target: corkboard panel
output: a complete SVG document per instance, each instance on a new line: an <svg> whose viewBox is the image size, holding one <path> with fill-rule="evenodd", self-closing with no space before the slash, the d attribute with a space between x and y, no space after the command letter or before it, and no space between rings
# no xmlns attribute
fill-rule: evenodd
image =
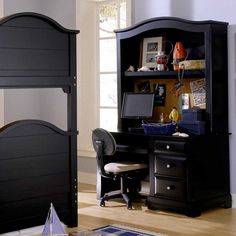
<svg viewBox="0 0 236 236"><path fill-rule="evenodd" d="M169 115L173 107L175 107L179 110L180 114L180 120L181 118L181 109L182 103L181 96L176 96L171 93L171 91L175 84L177 80L173 79L169 79L167 78L165 79L149 79L151 80L145 79L139 79L134 81L134 90L135 92L139 92L140 84L146 84L144 83L150 84L150 92L154 92L155 86L157 84L165 84L166 88L166 94L165 105L163 106L155 105L154 110L154 112L152 120L155 121L159 121L161 113L162 115L162 112L165 118L165 122L169 122ZM183 81L183 86L181 90L182 93L187 93L191 95L190 81L191 82L195 81L192 78L190 79L185 78ZM192 108L193 104L192 100L190 95L190 108ZM195 79L199 81L199 78Z"/></svg>

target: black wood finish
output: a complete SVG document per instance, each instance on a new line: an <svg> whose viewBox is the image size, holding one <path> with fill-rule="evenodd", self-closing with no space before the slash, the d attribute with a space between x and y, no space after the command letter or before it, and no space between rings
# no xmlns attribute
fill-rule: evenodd
<svg viewBox="0 0 236 236"><path fill-rule="evenodd" d="M120 160L124 160L122 161L128 160L133 161L131 160L141 163L149 163L148 139L146 139L146 136L129 133L116 132L112 132L112 134L116 141L117 146L116 147L116 152L112 157L113 161ZM111 191L109 190L117 190L120 188L119 181L116 182L118 183L114 183L114 180L111 180L107 178L102 177L98 172L97 175L97 198L100 199L106 193ZM110 162L111 158L110 156L104 156L104 160L105 164L109 162Z"/></svg>
<svg viewBox="0 0 236 236"><path fill-rule="evenodd" d="M76 76L76 35L79 31L65 29L56 22L48 17L34 13L20 13L0 19L0 88L62 88L67 94L67 131L63 131L52 124L39 120L21 120L6 125L0 129L0 233L12 231L44 224L52 201L61 220L70 227L74 227L78 225L77 204L77 132L76 89L77 85Z"/></svg>
<svg viewBox="0 0 236 236"><path fill-rule="evenodd" d="M185 139L175 139L171 138L164 140L161 137L151 141L150 166L150 170L151 176L150 180L151 184L150 195L148 199L148 207L151 209L172 209L184 212L186 215L195 216L199 215L205 209L215 206L231 206L231 199L229 186L228 157L228 135L208 135L206 136L197 136Z"/></svg>
<svg viewBox="0 0 236 236"><path fill-rule="evenodd" d="M138 134L123 132L112 132L113 136L117 143L117 154L116 158L120 160L137 160L149 163L149 173L150 191L147 202L148 208L154 210L158 209L175 211L186 214L188 216L195 217L200 215L202 211L214 207L222 207L227 208L231 207L232 203L229 186L228 139L228 135L215 135L195 136L187 138L159 135L154 135ZM97 197L100 198L103 194L112 190L118 189L119 186L105 178L98 176L97 181Z"/></svg>
<svg viewBox="0 0 236 236"><path fill-rule="evenodd" d="M71 42L71 35L74 35L79 32L65 29L48 17L33 13L21 13L1 19L0 24L1 29L0 34L0 76L2 77L0 86L5 87L57 87L70 86L73 81L74 73L72 75L71 66L75 61L71 62L71 53L75 53L75 40Z"/></svg>
<svg viewBox="0 0 236 236"><path fill-rule="evenodd" d="M150 191L147 202L148 208L180 211L189 216L199 216L204 209L218 206L231 207L231 202L229 172L229 142L228 119L228 78L227 55L227 23L214 21L192 21L167 17L149 19L129 28L116 31L117 41L118 97L118 132L112 133L118 145L119 154L116 158L127 159L138 158L149 163L149 171ZM132 128L141 124L141 121L121 118L121 106L124 92L136 92L137 83L144 81L168 83L177 79L177 71L172 70L171 59L169 65L170 71L127 72L128 66L133 65L136 69L141 67L141 47L144 38L161 36L173 43L179 41L183 42L186 48L204 47L206 69L185 71L184 80L193 81L197 79L205 78L206 84L206 115L205 120L206 126L205 135L191 135L187 138L164 135L150 135L128 132ZM97 191L99 196L113 187L104 179L98 179ZM166 96L172 96L168 90ZM156 122L158 117L154 117ZM169 110L164 112L168 114Z"/></svg>
<svg viewBox="0 0 236 236"><path fill-rule="evenodd" d="M27 219L33 219L37 214L38 218L34 223L43 224L50 204L52 201L58 209L58 213L66 223L73 209L66 207L70 201L70 155L69 150L70 134L61 130L46 122L34 120L23 120L8 125L4 127L0 134L0 193L1 191L0 225L1 231L6 231L12 228L17 229Z"/></svg>
<svg viewBox="0 0 236 236"><path fill-rule="evenodd" d="M169 65L170 71L144 72L125 72L132 64L136 69L141 67L141 47L143 38L164 36L164 40L171 41L173 45L178 41L182 41L186 48L191 48L200 46L204 46L205 50L205 58L206 66L205 70L197 71L185 71L185 78L191 79L202 78L206 77L206 120L208 133L228 133L228 80L227 45L227 27L228 23L224 22L210 21L202 21L198 22L185 20L177 18L166 17L154 18L140 23L132 27L116 31L117 43L117 62L118 84L118 131L127 131L128 128L133 125L132 120L127 120L121 119L121 106L124 92L133 92L136 80L156 80L165 78L172 79L177 79L177 72L173 70L170 59Z"/></svg>

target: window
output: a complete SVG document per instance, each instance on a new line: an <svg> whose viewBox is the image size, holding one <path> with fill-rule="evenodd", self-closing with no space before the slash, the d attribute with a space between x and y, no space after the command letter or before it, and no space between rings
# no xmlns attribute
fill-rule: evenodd
<svg viewBox="0 0 236 236"><path fill-rule="evenodd" d="M99 21L98 25L99 27L99 64L100 62L99 71L99 84L100 104L99 108L100 118L100 127L113 131L117 130L117 81L116 40L116 36L113 30L127 27L127 5L128 0L117 0L115 1L105 1L98 3Z"/></svg>

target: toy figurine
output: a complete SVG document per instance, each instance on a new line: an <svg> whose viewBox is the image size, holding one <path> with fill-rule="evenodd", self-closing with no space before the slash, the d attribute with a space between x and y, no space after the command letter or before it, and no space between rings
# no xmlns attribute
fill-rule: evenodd
<svg viewBox="0 0 236 236"><path fill-rule="evenodd" d="M179 117L179 113L176 107L173 107L173 108L169 115L169 119L173 122L177 123Z"/></svg>
<svg viewBox="0 0 236 236"><path fill-rule="evenodd" d="M183 44L181 43L183 42L176 42L173 53L173 61L174 71L179 70L179 62L184 61L187 57L187 53L185 48Z"/></svg>

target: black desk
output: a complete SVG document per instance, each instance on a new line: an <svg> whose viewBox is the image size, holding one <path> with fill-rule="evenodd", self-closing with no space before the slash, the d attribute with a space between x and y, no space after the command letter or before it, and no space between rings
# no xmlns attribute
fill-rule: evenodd
<svg viewBox="0 0 236 236"><path fill-rule="evenodd" d="M225 207L231 207L231 198L229 186L229 178L228 149L223 147L228 147L228 135L207 135L185 138L161 135L149 135L133 133L117 132L112 133L117 143L117 153L112 158L122 160L137 160L141 162L145 162L149 164L149 170L150 192L148 198L148 209L171 209L181 211L190 216L197 216L201 214L201 211L207 208L223 205ZM108 191L114 190L120 185L116 185L108 179L102 178L97 174L97 196L99 198Z"/></svg>

